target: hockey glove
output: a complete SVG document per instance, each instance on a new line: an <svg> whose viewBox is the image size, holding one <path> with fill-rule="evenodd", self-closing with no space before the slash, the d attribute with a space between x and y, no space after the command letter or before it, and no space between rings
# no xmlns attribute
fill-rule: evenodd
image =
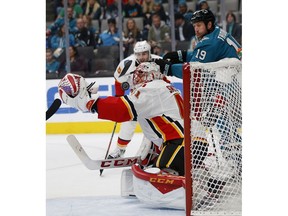
<svg viewBox="0 0 288 216"><path fill-rule="evenodd" d="M169 60L172 64L176 64L185 62L186 60L187 55L187 51L185 51L177 50L179 51L169 52L163 56L164 61L165 60Z"/></svg>
<svg viewBox="0 0 288 216"><path fill-rule="evenodd" d="M96 92L97 94L98 89L97 84L93 83L92 84L92 85L87 88L85 79L81 76L76 74L68 73L61 79L58 85L58 90L60 97L64 103L72 107L82 111L84 112L88 111L86 107L86 103L91 99L91 94L94 94L93 97L96 101L98 99L99 95L94 93Z"/></svg>
<svg viewBox="0 0 288 216"><path fill-rule="evenodd" d="M172 76L171 65L172 64L168 61L161 59L153 59L154 62L158 65L159 65L160 68L160 72L165 75L170 76Z"/></svg>

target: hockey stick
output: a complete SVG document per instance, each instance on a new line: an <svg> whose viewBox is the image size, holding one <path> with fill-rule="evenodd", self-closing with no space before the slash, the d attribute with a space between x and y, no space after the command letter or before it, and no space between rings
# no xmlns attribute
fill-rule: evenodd
<svg viewBox="0 0 288 216"><path fill-rule="evenodd" d="M111 137L109 143L108 147L106 152L105 159L107 159L109 151L110 151L110 148L113 138L117 124L117 122L115 122ZM100 169L100 177L102 175L103 171L103 169Z"/></svg>
<svg viewBox="0 0 288 216"><path fill-rule="evenodd" d="M121 158L113 159L95 160L91 159L87 154L77 139L74 135L68 135L66 139L76 154L86 167L91 170L96 170L112 168L116 168L129 167L139 162L140 160L140 156Z"/></svg>
<svg viewBox="0 0 288 216"><path fill-rule="evenodd" d="M57 112L57 111L61 105L61 103L62 103L60 99L57 98L57 100L56 98L46 112L46 121Z"/></svg>

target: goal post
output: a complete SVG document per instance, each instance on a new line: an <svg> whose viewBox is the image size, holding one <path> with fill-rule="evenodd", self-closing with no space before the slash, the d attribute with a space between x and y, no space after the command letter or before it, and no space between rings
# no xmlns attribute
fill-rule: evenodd
<svg viewBox="0 0 288 216"><path fill-rule="evenodd" d="M242 124L242 80L242 66L241 61L235 58L227 58L217 62L207 63L184 63L183 68L184 119L185 153L185 183L186 215L242 215L242 138L241 134Z"/></svg>

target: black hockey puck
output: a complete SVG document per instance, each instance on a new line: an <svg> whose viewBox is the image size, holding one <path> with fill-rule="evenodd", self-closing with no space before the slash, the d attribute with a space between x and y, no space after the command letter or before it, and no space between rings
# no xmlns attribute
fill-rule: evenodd
<svg viewBox="0 0 288 216"><path fill-rule="evenodd" d="M121 88L124 90L128 90L130 86L128 82L124 82L121 84Z"/></svg>

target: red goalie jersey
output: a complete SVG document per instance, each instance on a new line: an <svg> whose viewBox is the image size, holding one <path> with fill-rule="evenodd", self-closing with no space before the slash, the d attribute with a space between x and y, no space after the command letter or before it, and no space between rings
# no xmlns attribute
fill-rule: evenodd
<svg viewBox="0 0 288 216"><path fill-rule="evenodd" d="M160 79L161 80L155 80L141 84L131 95L119 97L108 97L104 99L97 99L97 108L98 118L105 119L113 121L122 122L133 120L137 120L141 126L144 134L148 139L159 146L164 142L175 139L184 138L183 131L183 101L179 91L170 84L165 81Z"/></svg>

